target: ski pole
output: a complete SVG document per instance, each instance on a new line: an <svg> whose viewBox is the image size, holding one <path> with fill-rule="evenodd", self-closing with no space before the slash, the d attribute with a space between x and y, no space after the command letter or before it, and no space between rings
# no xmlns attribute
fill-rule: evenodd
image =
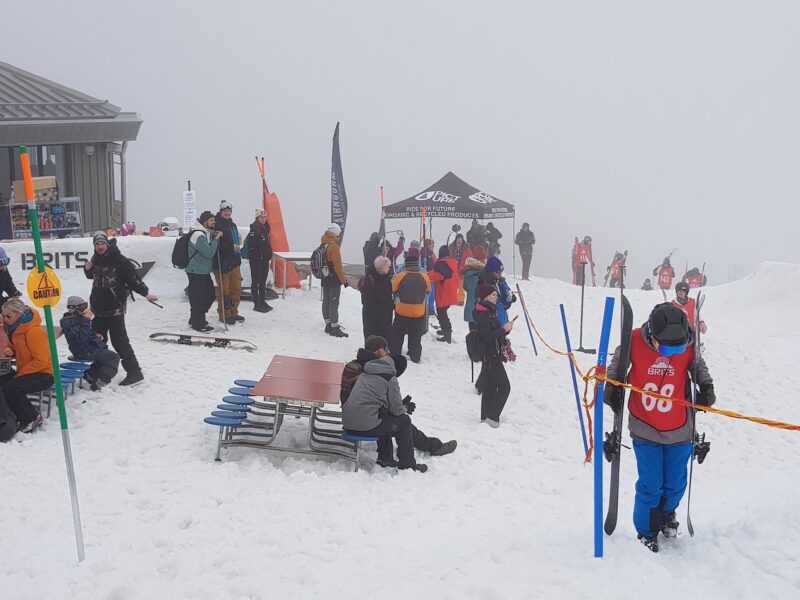
<svg viewBox="0 0 800 600"><path fill-rule="evenodd" d="M580 401L580 397L574 365L572 358L572 352L565 312L564 305L560 303L560 310L565 337L571 374L576 403L579 419L584 448L584 456L588 455L589 451L584 422L581 410Z"/></svg>
<svg viewBox="0 0 800 600"><path fill-rule="evenodd" d="M534 352L535 356L538 356L538 353L535 342L530 324L530 319L525 303L524 296L518 283L516 286L520 299L525 317L526 324L528 329Z"/></svg>
<svg viewBox="0 0 800 600"><path fill-rule="evenodd" d="M228 331L227 320L225 309L225 299L224 292L223 275L221 267L221 258L219 252L217 252L219 275L220 301L219 299L222 312L224 328L226 332ZM285 271L284 276L285 278Z"/></svg>
<svg viewBox="0 0 800 600"><path fill-rule="evenodd" d="M584 318L584 303L585 281L585 271L586 263L582 263L582 268L581 300L580 323L580 327L579 346L577 351L582 352L588 354L595 354L597 350L593 349L587 349L583 348L582 343L583 326Z"/></svg>
<svg viewBox="0 0 800 600"><path fill-rule="evenodd" d="M163 306L154 301L148 301L152 304L162 309L164 308Z"/></svg>

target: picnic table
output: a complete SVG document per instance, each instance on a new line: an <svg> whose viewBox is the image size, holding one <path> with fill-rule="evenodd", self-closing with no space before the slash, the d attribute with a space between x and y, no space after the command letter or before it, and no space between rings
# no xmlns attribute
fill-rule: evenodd
<svg viewBox="0 0 800 600"><path fill-rule="evenodd" d="M281 295L285 300L286 288L286 284L287 262L291 262L295 263L300 262L306 262L311 263L312 251L304 252L274 251L273 254L274 261L276 261L275 276L277 278L277 261L283 261L283 277ZM312 275L309 271L308 285L310 290L312 283ZM277 284L277 279L275 283Z"/></svg>
<svg viewBox="0 0 800 600"><path fill-rule="evenodd" d="M247 419L238 427L229 431L220 441L220 447L231 446L243 446L303 454L317 454L339 456L354 460L356 456L356 445L342 439L341 412L339 408L341 379L344 363L279 355L275 355L261 378L250 393L250 398L256 401L250 407ZM307 448L282 446L275 443L286 417L307 420Z"/></svg>

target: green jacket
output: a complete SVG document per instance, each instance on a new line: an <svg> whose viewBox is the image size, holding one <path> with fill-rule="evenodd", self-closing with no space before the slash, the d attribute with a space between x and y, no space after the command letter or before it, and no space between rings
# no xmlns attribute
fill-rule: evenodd
<svg viewBox="0 0 800 600"><path fill-rule="evenodd" d="M211 240L210 232L201 225L197 225L192 228L189 244L189 261L185 270L187 273L198 274L210 274L216 265L215 258L218 246L218 240Z"/></svg>

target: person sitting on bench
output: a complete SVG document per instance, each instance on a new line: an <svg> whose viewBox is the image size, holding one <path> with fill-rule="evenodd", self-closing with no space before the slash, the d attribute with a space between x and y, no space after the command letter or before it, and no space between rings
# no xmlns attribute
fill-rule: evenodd
<svg viewBox="0 0 800 600"><path fill-rule="evenodd" d="M356 373L348 382L343 381L342 408L343 426L346 431L356 435L379 436L377 463L383 467L411 468L419 472L426 472L427 465L415 463L414 448L434 456L441 456L454 452L458 443L454 440L444 443L436 438L429 438L412 424L409 415L413 413L416 406L409 395L402 399L397 378L405 371L408 362L404 356L390 356L387 340L380 336L369 336L363 349L359 349L356 361L345 366L345 374L353 367ZM392 436L398 443L397 453L399 461L395 462Z"/></svg>

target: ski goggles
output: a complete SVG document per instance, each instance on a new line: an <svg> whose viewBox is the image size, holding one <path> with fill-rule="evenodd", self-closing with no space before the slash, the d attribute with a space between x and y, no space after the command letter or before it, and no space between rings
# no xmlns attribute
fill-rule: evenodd
<svg viewBox="0 0 800 600"><path fill-rule="evenodd" d="M684 343L680 345L668 345L659 343L657 340L653 339L653 343L656 349L662 357L663 356L668 357L681 354L685 352L689 344L688 342Z"/></svg>

